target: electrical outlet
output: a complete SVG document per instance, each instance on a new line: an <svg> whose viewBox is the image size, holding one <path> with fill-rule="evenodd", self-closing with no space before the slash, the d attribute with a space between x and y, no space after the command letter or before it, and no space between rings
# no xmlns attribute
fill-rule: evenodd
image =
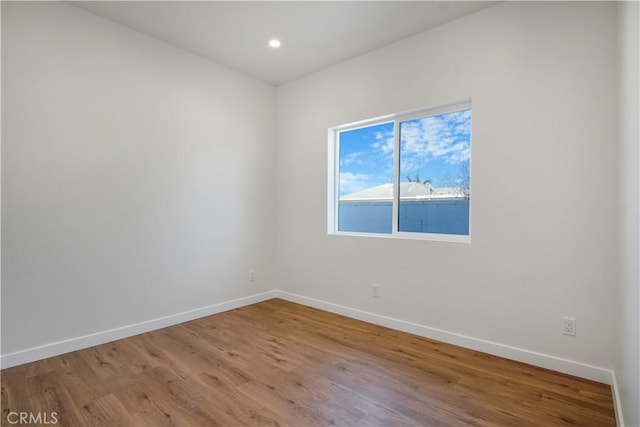
<svg viewBox="0 0 640 427"><path fill-rule="evenodd" d="M576 332L576 319L574 318L564 317L562 320L562 333L566 335L568 335L575 336Z"/></svg>
<svg viewBox="0 0 640 427"><path fill-rule="evenodd" d="M372 287L372 296L375 298L379 298L380 296L380 290L379 285L375 284L373 284Z"/></svg>
<svg viewBox="0 0 640 427"><path fill-rule="evenodd" d="M254 282L255 280L255 271L251 270L249 273L249 278L250 282Z"/></svg>

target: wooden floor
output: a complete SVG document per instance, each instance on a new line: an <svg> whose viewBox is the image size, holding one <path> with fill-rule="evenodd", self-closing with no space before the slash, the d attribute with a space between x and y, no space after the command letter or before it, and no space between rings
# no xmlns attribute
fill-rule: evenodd
<svg viewBox="0 0 640 427"><path fill-rule="evenodd" d="M573 377L380 327L280 300L275 299L157 331L2 371L2 425L9 425L7 417L10 412L55 413L60 425L149 426L215 426L274 425L304 426L554 426L615 426L610 386Z"/></svg>

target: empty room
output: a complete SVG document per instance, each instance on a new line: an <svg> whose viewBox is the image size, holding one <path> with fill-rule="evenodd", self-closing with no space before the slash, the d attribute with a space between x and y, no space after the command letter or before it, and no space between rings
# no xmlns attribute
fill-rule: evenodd
<svg viewBox="0 0 640 427"><path fill-rule="evenodd" d="M229 1L1 1L1 425L124 426L640 426L640 270L639 3L635 1L552 2L418 1Z"/></svg>

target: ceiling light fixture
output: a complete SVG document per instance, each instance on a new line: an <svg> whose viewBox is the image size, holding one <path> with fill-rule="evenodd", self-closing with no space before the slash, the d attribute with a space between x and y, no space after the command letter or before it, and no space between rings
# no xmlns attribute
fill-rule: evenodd
<svg viewBox="0 0 640 427"><path fill-rule="evenodd" d="M281 42L280 41L276 39L273 39L269 41L269 46L273 48L277 48L281 46Z"/></svg>

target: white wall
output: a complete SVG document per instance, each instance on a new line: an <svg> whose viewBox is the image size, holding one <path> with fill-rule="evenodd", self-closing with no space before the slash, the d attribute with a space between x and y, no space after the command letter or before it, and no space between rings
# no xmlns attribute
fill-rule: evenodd
<svg viewBox="0 0 640 427"><path fill-rule="evenodd" d="M2 353L7 354L58 341L165 316L272 289L273 204L275 88L64 3L56 2L2 3L2 285ZM258 281L249 283L249 269L256 269Z"/></svg>
<svg viewBox="0 0 640 427"><path fill-rule="evenodd" d="M277 208L278 287L295 294L574 361L610 369L614 365L617 243L616 46L616 5L600 3L504 3L322 71L278 88ZM327 128L345 123L459 100L470 96L473 101L472 244L334 236L326 235ZM577 318L577 336L569 337L559 333L563 315ZM371 284L380 284L381 298L371 298Z"/></svg>
<svg viewBox="0 0 640 427"><path fill-rule="evenodd" d="M622 404L625 424L629 426L640 426L640 291L640 253L639 249L640 235L640 149L640 132L638 123L640 116L638 79L640 75L639 59L640 43L639 20L640 8L638 2L622 2L619 9L620 49L619 123L620 129L620 218L620 285L618 319L618 344L615 371Z"/></svg>

